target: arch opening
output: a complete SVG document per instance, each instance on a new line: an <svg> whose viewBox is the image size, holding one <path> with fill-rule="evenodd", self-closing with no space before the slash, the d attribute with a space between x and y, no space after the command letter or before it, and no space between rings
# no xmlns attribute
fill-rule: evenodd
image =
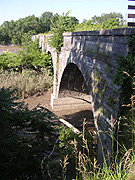
<svg viewBox="0 0 135 180"><path fill-rule="evenodd" d="M63 73L63 74L60 85L59 93L59 97L67 96L71 95L69 96L79 96L85 94L83 95L88 95L89 98L89 94L87 86L82 74L78 67L73 63L69 63L65 69Z"/></svg>
<svg viewBox="0 0 135 180"><path fill-rule="evenodd" d="M83 75L75 63L69 63L65 69L62 76L60 85L58 98L57 102L57 106L58 108L56 112L57 115L62 118L66 120L70 123L75 127L81 131L82 131L84 118L86 121L86 129L90 131L95 134L95 129L94 118L92 109L92 105L90 97L86 83L84 79Z"/></svg>

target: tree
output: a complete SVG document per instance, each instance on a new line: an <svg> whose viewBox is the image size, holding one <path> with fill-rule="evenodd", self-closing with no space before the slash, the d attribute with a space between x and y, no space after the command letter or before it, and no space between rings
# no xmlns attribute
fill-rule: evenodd
<svg viewBox="0 0 135 180"><path fill-rule="evenodd" d="M32 35L35 34L37 34L41 32L42 31L41 27L40 20L39 18L34 16L34 15L30 16L29 16L25 18L21 18L18 20L14 22L13 20L9 22L7 21L6 21L2 24L0 33L2 33L1 39L1 43L3 41L6 43L21 44L21 40L24 33L28 33L30 31Z"/></svg>
<svg viewBox="0 0 135 180"><path fill-rule="evenodd" d="M51 21L52 17L53 19L53 13L51 12L47 12L49 11L45 12L41 15L40 19L41 25L41 30L42 28L41 32L43 32L41 33L48 32L50 31Z"/></svg>
<svg viewBox="0 0 135 180"><path fill-rule="evenodd" d="M10 41L9 32L8 33L9 27L9 23L10 22L6 21L1 25L2 29L2 42L7 43L11 42Z"/></svg>
<svg viewBox="0 0 135 180"><path fill-rule="evenodd" d="M117 21L117 22L121 23L124 22L123 15L121 13L117 13L113 12L112 14L112 12L108 14L103 13L101 16L96 16L96 15L92 17L93 23L96 23L101 24L109 19L114 19L114 17Z"/></svg>
<svg viewBox="0 0 135 180"><path fill-rule="evenodd" d="M5 21L0 27L0 43L4 43L6 44L10 43L17 44L21 44L22 42L23 34L31 32L31 35L36 34L48 32L51 30L53 25L59 20L60 16L58 13L54 14L54 16L52 12L47 11L42 14L41 17L36 17L33 15L23 18L18 19L20 20L14 21ZM78 24L78 20L74 17L70 17L70 19L67 23L67 27L71 29L69 30L73 30L75 25Z"/></svg>
<svg viewBox="0 0 135 180"><path fill-rule="evenodd" d="M78 31L83 31L94 30L107 29L111 29L115 28L124 27L123 24L124 26L124 21L123 17L121 13L112 13L108 14L102 14L100 18L100 16L93 16L91 20L83 20L83 23L76 25L75 30Z"/></svg>
<svg viewBox="0 0 135 180"><path fill-rule="evenodd" d="M103 30L104 29L108 29L117 28L119 26L119 22L117 22L115 18L110 18L112 19L109 19L106 21L102 23Z"/></svg>
<svg viewBox="0 0 135 180"><path fill-rule="evenodd" d="M61 49L61 47L63 44L63 34L64 32L73 31L74 29L74 25L78 23L78 20L76 18L72 17L69 16L70 11L69 11L65 14L63 13L60 17L57 13L54 17L51 22L51 32L54 34L50 37L49 41L49 45L54 48L55 48L57 53L59 53ZM54 20L55 18L55 22Z"/></svg>
<svg viewBox="0 0 135 180"><path fill-rule="evenodd" d="M71 16L70 18L71 18L69 22L69 26L73 32L75 26L78 24L79 24L79 20L75 17Z"/></svg>

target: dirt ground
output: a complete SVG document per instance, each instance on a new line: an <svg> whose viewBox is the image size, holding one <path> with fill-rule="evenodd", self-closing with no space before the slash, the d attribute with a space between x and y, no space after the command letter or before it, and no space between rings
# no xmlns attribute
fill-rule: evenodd
<svg viewBox="0 0 135 180"><path fill-rule="evenodd" d="M86 128L91 131L95 131L93 116L93 114L91 108L80 108L78 109L72 109L66 110L54 111L54 112L57 116L66 120L74 126L80 130L82 130L83 124L84 119L86 119ZM39 104L43 107L44 107L48 109L53 112L52 108L51 107L51 91L49 91L42 95L37 97L35 96L29 97L26 99L24 99L24 102L28 104L29 109L32 109Z"/></svg>

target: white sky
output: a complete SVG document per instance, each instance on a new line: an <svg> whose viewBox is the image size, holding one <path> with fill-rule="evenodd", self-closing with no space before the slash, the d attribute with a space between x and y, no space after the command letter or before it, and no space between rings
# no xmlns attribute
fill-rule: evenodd
<svg viewBox="0 0 135 180"><path fill-rule="evenodd" d="M61 15L63 12L65 13L70 10L72 10L71 16L75 16L79 21L81 23L83 19L90 19L95 15L99 16L103 13L107 13L114 12L122 13L125 19L126 19L128 11L128 4L135 4L135 2L131 2L127 0L0 0L0 26L4 21L17 20L20 18L23 18L30 15L34 15L38 17L43 13L47 11L53 12L54 14L57 13Z"/></svg>

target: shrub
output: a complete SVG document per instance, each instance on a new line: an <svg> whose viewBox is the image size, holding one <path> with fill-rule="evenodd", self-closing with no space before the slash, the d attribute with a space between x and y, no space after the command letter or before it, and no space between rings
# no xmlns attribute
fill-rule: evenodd
<svg viewBox="0 0 135 180"><path fill-rule="evenodd" d="M34 69L38 71L38 72L40 71L42 67L51 69L52 71L52 60L51 55L46 53L47 52L42 53L42 50L38 47L39 45L39 39L35 39L35 41L31 41L29 36L27 35L25 35L24 38L22 45L22 50L18 51L18 53L17 54L9 52L10 51L6 51L1 55L0 56L0 69L5 70L10 69L22 71L24 69Z"/></svg>
<svg viewBox="0 0 135 180"><path fill-rule="evenodd" d="M31 111L22 103L14 103L15 97L11 98L14 92L13 90L1 88L0 91L0 148L0 177L2 180L17 179L23 180L26 179L36 179L43 180L41 165L42 161L45 157L44 155L47 150L51 150L54 141L53 140L51 134L53 131L52 125L48 119L49 115L45 109L40 109L37 107Z"/></svg>
<svg viewBox="0 0 135 180"><path fill-rule="evenodd" d="M121 56L117 59L117 63L116 72L114 78L115 82L119 85L120 85L120 91L119 108L120 124L119 141L123 144L129 149L132 145L133 148L135 148L135 144L133 141L135 134L134 135L135 127L135 116L134 112L135 102L135 58L134 54L135 42L135 38L134 36L129 39L128 38L129 44L129 52L128 56Z"/></svg>
<svg viewBox="0 0 135 180"><path fill-rule="evenodd" d="M53 22L52 20L51 32L54 34L51 36L50 35L49 42L50 47L51 47L55 48L57 53L59 53L61 49L61 47L63 44L63 34L64 32L73 31L74 27L74 24L72 23L72 19L69 15L70 11L68 11L65 15L63 12L63 15L57 17L56 21Z"/></svg>

